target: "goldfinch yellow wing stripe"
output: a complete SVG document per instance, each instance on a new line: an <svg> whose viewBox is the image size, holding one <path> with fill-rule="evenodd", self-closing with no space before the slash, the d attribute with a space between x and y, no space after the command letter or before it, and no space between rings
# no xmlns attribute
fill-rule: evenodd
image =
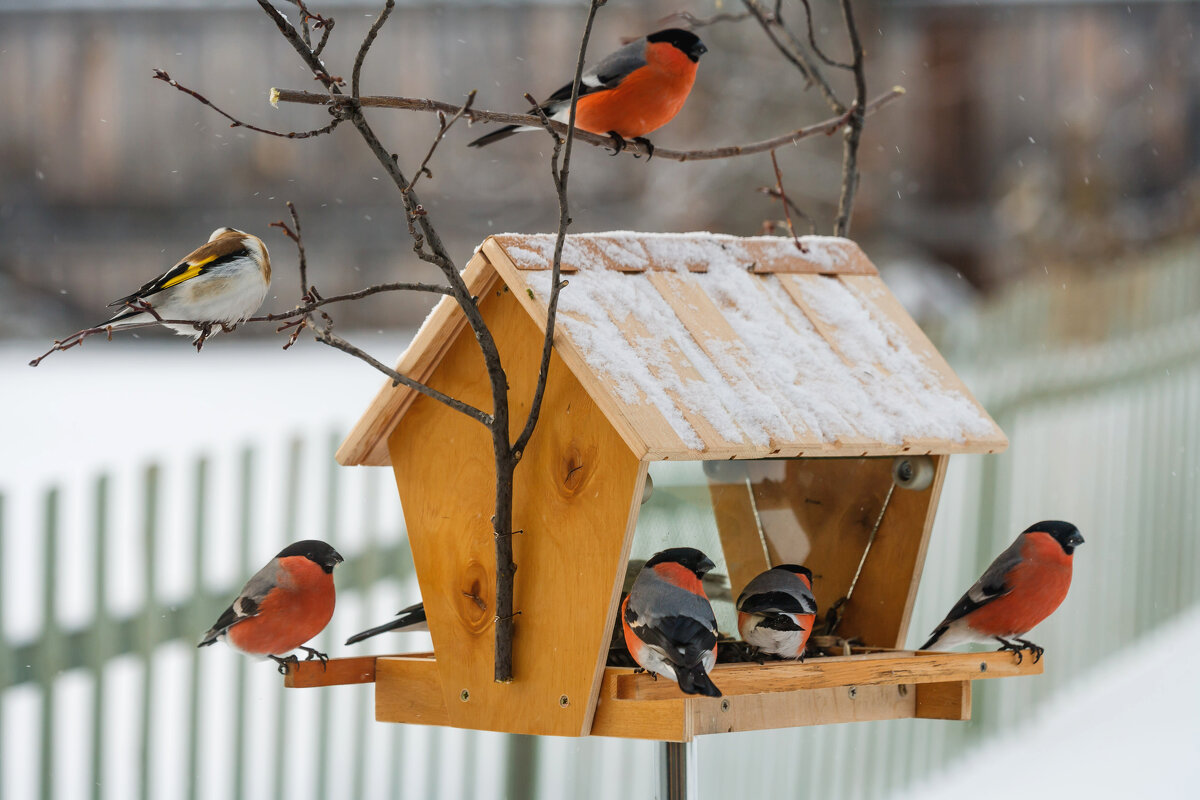
<svg viewBox="0 0 1200 800"><path fill-rule="evenodd" d="M158 287L159 290L166 289L184 282L198 276L203 270L204 266L216 260L217 255L212 255L202 260L188 264L186 269L170 278Z"/></svg>

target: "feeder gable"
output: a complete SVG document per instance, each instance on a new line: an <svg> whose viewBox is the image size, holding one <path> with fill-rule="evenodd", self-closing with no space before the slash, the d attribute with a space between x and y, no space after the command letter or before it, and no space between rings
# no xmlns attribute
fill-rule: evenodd
<svg viewBox="0 0 1200 800"><path fill-rule="evenodd" d="M742 238L709 234L602 233L568 236L561 261L567 288L560 294L556 349L638 458L649 460L995 452L1006 448L1008 441L884 285L856 243L833 237L802 237L803 253L792 239L773 237ZM467 271L482 283L493 269L540 327L545 327L555 236L506 234L487 239ZM394 425L412 391L388 386L338 455L342 463L388 463L378 436ZM464 323L448 297L435 310L400 363L414 365Z"/></svg>

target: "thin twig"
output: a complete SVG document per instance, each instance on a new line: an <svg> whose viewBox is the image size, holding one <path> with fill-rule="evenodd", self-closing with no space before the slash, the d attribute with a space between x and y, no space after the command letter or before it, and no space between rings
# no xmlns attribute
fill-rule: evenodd
<svg viewBox="0 0 1200 800"><path fill-rule="evenodd" d="M672 150L656 145L653 154L655 160L665 159L681 162L724 159L762 153L820 134L831 135L849 123L849 115L843 110L839 116L765 140L702 150ZM383 96L367 96L359 98L359 105L364 108L373 107L457 114L463 106L430 99ZM465 118L532 126L542 126L541 118L533 115L498 112L472 108ZM324 105L338 102L327 95L290 89L272 89L272 97L279 102ZM574 135L576 141L612 149L614 142L610 136L595 134L575 128ZM870 115L905 93L902 87L897 86L868 103L864 115ZM636 155L649 154L646 149L631 141L626 141L625 151ZM551 127L562 136L567 132L566 124L550 120Z"/></svg>
<svg viewBox="0 0 1200 800"><path fill-rule="evenodd" d="M843 149L843 166L841 190L835 227L835 235L845 237L849 235L850 224L859 176L857 165L857 157L865 120L866 87L865 78L864 53L855 22L851 0L840 0L852 53L856 97L850 111Z"/></svg>
<svg viewBox="0 0 1200 800"><path fill-rule="evenodd" d="M829 57L821 50L816 41L813 23L812 12L809 0L801 0L805 10L807 31L810 46L815 54L825 63L832 67L848 70L854 70L853 64L837 61Z"/></svg>
<svg viewBox="0 0 1200 800"><path fill-rule="evenodd" d="M164 70L154 69L154 78L165 82L169 85L191 96L202 104L211 108L231 122L230 128L242 127L252 131L282 138L299 139L314 137L332 132L342 120L335 117L331 123L323 128L300 132L281 132L268 129L244 122L234 117L216 105L199 93L180 84L169 76Z"/></svg>
<svg viewBox="0 0 1200 800"><path fill-rule="evenodd" d="M733 13L725 12L706 18L700 18L687 11L680 11L667 15L657 21L656 27L660 28L676 20L681 21L686 24L689 30L693 30L725 22L739 22L751 17L751 12Z"/></svg>
<svg viewBox="0 0 1200 800"><path fill-rule="evenodd" d="M745 6L759 23L765 33L781 54L800 71L810 83L816 86L834 113L840 115L846 113L846 106L840 100L818 67L808 57L801 46L797 37L784 25L780 22L777 15L770 14L755 0L741 0ZM789 37L790 43L782 42L776 34L776 29L783 32Z"/></svg>
<svg viewBox="0 0 1200 800"><path fill-rule="evenodd" d="M488 427L493 426L493 418L485 412L471 405L444 394L422 383L402 374L380 362L369 354L333 333L328 321L325 327L314 332L316 340L361 360L391 379L394 385L404 385L436 400L455 410L475 419Z"/></svg>
<svg viewBox="0 0 1200 800"><path fill-rule="evenodd" d="M432 172L428 169L428 165L437 148L450 128L465 115L468 114L476 96L476 91L472 90L469 94L466 102L459 111L451 117L447 118L444 112L438 112L439 129L426 154L421 162L407 190L410 193L425 174L432 178Z"/></svg>
<svg viewBox="0 0 1200 800"><path fill-rule="evenodd" d="M307 265L306 254L302 239L302 231L298 215L294 205L290 200L285 203L292 217L294 231L281 221L271 223L271 227L280 227L286 235L296 243L298 251L298 267L300 282L300 295L302 299L308 295L309 287L307 276Z"/></svg>
<svg viewBox="0 0 1200 800"><path fill-rule="evenodd" d="M384 7L364 38L360 46L354 63L352 75L352 97L357 100L360 96L360 76L365 59L379 32L387 20L394 8L394 0L386 0Z"/></svg>
<svg viewBox="0 0 1200 800"><path fill-rule="evenodd" d="M798 238L792 221L790 208L792 204L784 189L782 181L782 173L779 167L775 151L771 151L770 156L776 178L775 190L782 203L786 221L787 229L798 251L802 253L807 253L808 249Z"/></svg>

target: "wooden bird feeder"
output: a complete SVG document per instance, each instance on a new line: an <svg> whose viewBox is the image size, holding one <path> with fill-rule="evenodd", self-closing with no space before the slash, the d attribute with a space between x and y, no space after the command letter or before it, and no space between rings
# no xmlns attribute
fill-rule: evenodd
<svg viewBox="0 0 1200 800"><path fill-rule="evenodd" d="M971 680L1041 672L1041 664L1006 653L921 653L899 650L906 636L949 454L1001 452L1008 442L885 286L857 244L840 238L803 237L804 253L789 238L613 233L568 236L562 257L563 289L542 418L517 471L514 501L515 599L514 682L493 682L493 458L489 433L481 424L407 388L386 384L337 454L342 465L390 465L394 470L435 652L332 660L327 669L304 663L286 679L291 686L374 682L377 720L530 734L619 736L679 742L707 733L898 718L969 719ZM803 563L815 572L814 591L822 612L849 593L836 634L861 646L849 654L765 663L719 663L711 675L723 698L686 696L674 683L607 664L620 597L640 561L666 546L699 546L717 563L709 590L722 632L737 633L732 601L753 576L773 563ZM464 278L496 340L507 372L514 420L524 420L535 385L551 280L552 235L504 235L487 238L466 268ZM455 302L445 297L431 314L399 361L398 370L479 408L491 408L483 356Z"/></svg>

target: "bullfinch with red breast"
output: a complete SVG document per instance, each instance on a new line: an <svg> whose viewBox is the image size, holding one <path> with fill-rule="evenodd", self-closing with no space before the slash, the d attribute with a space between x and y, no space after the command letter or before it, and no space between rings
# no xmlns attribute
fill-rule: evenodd
<svg viewBox="0 0 1200 800"><path fill-rule="evenodd" d="M332 574L334 567L344 559L332 546L320 540L303 540L284 548L246 583L239 595L204 635L197 647L203 647L222 639L234 649L251 655L270 658L278 664L281 672L286 672L286 665L297 661L295 654L285 659L284 655L300 648L308 653L307 661L316 658L326 662L326 654L302 645L323 630L333 615L335 603L335 592Z"/></svg>
<svg viewBox="0 0 1200 800"><path fill-rule="evenodd" d="M954 606L920 649L948 649L967 642L1000 643L999 650L1008 650L1018 653L1026 647L1033 652L1035 663L1045 650L1022 637L1057 609L1066 596L1071 582L1074 549L1085 542L1075 525L1061 521L1043 521L1030 526L1004 551L996 558L979 579Z"/></svg>
<svg viewBox="0 0 1200 800"><path fill-rule="evenodd" d="M645 146L649 154L653 155L653 147L645 136L670 122L683 106L693 85L700 57L708 50L693 32L673 28L655 32L631 42L608 56L582 75L575 124L578 129L614 138L614 156L624 148L626 139L631 139ZM536 114L540 109L548 118L565 123L569 121L572 86L570 81L529 113ZM508 125L471 142L469 146L481 147L506 138L520 131L537 130L531 126Z"/></svg>
<svg viewBox="0 0 1200 800"><path fill-rule="evenodd" d="M814 626L818 608L812 589L812 573L807 567L790 564L774 567L760 574L748 583L736 601L739 631L743 640L763 652L789 659L803 659L806 644Z"/></svg>
<svg viewBox="0 0 1200 800"><path fill-rule="evenodd" d="M715 666L717 651L717 628L715 616L701 582L703 575L714 567L714 563L698 549L682 547L661 551L648 560L638 575L621 607L623 631L626 645L632 657L644 670L676 681L683 692L718 697L722 694L707 675Z"/></svg>
<svg viewBox="0 0 1200 800"><path fill-rule="evenodd" d="M428 627L426 613L422 603L418 603L399 611L394 619L379 626L357 633L346 640L346 645L351 645L385 632L405 632L428 631Z"/></svg>

